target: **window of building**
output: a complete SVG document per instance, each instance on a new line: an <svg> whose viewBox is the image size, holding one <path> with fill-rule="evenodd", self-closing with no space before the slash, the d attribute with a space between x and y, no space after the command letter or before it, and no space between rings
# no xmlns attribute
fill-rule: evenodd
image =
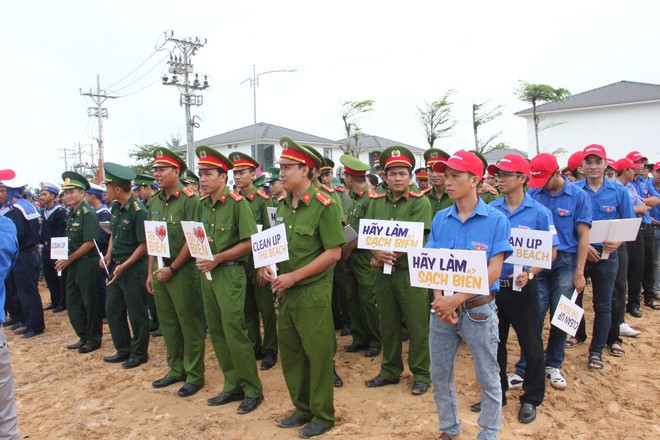
<svg viewBox="0 0 660 440"><path fill-rule="evenodd" d="M256 149L254 145L251 146L251 155L260 165L262 171L266 171L274 165L275 147L273 144L258 144Z"/></svg>
<svg viewBox="0 0 660 440"><path fill-rule="evenodd" d="M332 151L332 149L330 148L323 148L323 154L324 158L329 158L327 159L333 160Z"/></svg>

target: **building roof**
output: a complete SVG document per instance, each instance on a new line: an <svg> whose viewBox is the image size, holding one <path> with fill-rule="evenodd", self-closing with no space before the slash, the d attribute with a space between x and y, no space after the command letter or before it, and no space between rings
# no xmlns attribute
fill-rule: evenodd
<svg viewBox="0 0 660 440"><path fill-rule="evenodd" d="M560 102L553 102L547 103L537 106L537 113L578 109L625 104L632 104L656 101L660 101L660 85L655 84L626 81L621 81L616 83L611 84L591 90L572 95ZM532 107L515 113L515 115L523 117L532 114Z"/></svg>
<svg viewBox="0 0 660 440"><path fill-rule="evenodd" d="M495 163L501 160L505 156L509 154L517 154L526 158L528 158L528 153L517 149L509 148L505 148L503 149L498 149L487 152L484 156L489 164Z"/></svg>
<svg viewBox="0 0 660 440"><path fill-rule="evenodd" d="M362 151L382 150L388 147L396 145L406 147L414 153L419 153L425 151L425 149L404 143L400 142L377 136L362 133L358 135L358 143ZM346 142L346 138L338 140L335 142L344 146ZM353 140L351 137L351 143Z"/></svg>
<svg viewBox="0 0 660 440"><path fill-rule="evenodd" d="M324 144L337 144L333 140L320 137L268 123L259 122L257 125L257 141L266 140L278 143L281 136L288 136L292 138L297 142L305 143ZM250 125L203 139L198 140L194 142L194 147L204 145L213 147L221 145L242 143L251 141L254 142L255 134L255 124ZM180 151L185 151L187 143L176 149Z"/></svg>

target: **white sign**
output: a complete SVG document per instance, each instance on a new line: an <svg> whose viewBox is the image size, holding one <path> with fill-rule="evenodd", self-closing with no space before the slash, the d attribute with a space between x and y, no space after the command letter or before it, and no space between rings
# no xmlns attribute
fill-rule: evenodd
<svg viewBox="0 0 660 440"><path fill-rule="evenodd" d="M384 220L364 219L360 219L359 226L357 247L361 249L394 251L395 252L405 252L409 249L422 248L424 237L424 224L420 222L390 221ZM391 273L391 265L385 264L383 272L387 274Z"/></svg>
<svg viewBox="0 0 660 440"><path fill-rule="evenodd" d="M443 290L445 295L450 295L455 292L485 295L489 295L488 274L486 252L480 251L424 248L420 249L409 249L407 254L411 286L434 289Z"/></svg>
<svg viewBox="0 0 660 440"><path fill-rule="evenodd" d="M100 228L106 233L111 235L112 233L111 226L109 221L100 221L99 224Z"/></svg>
<svg viewBox="0 0 660 440"><path fill-rule="evenodd" d="M51 237L50 248L51 250L50 254L50 258L56 260L68 260L68 237ZM58 276L62 275L62 271L58 271Z"/></svg>
<svg viewBox="0 0 660 440"><path fill-rule="evenodd" d="M182 228L191 256L194 258L206 260L213 260L213 257L205 230L204 226L201 222L181 221ZM206 278L209 280L213 279L210 272L205 272Z"/></svg>
<svg viewBox="0 0 660 440"><path fill-rule="evenodd" d="M289 260L287 237L286 236L286 229L284 224L279 225L258 233L251 236L251 243L255 269L265 266Z"/></svg>
<svg viewBox="0 0 660 440"><path fill-rule="evenodd" d="M549 231L545 231L517 228L512 228L509 242L513 249L513 253L505 261L506 263L530 266L544 268L548 269L552 267L552 243L553 233Z"/></svg>
<svg viewBox="0 0 660 440"><path fill-rule="evenodd" d="M147 251L148 255L157 257L158 266L161 270L164 267L163 258L170 258L170 254L168 232L166 222L162 221L144 221L145 231L147 246Z"/></svg>
<svg viewBox="0 0 660 440"><path fill-rule="evenodd" d="M269 219L269 225L271 228L275 226L276 218L277 207L267 207L267 211Z"/></svg>
<svg viewBox="0 0 660 440"><path fill-rule="evenodd" d="M636 239L642 219L639 217L637 218L593 221L589 235L589 244L601 243L605 241L610 242L616 242L633 241ZM600 258L607 259L610 255L603 250Z"/></svg>
<svg viewBox="0 0 660 440"><path fill-rule="evenodd" d="M575 304L575 300L577 297L577 290L575 290L571 299L568 298L562 295L557 306L555 313L552 318L551 323L553 325L572 336L575 336L581 320L584 313L584 309Z"/></svg>

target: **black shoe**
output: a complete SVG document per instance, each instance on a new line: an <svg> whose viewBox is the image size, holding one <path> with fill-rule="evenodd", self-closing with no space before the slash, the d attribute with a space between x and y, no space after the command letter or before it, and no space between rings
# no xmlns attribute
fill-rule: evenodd
<svg viewBox="0 0 660 440"><path fill-rule="evenodd" d="M331 429L331 427L327 427L316 423L311 420L304 428L299 431L298 435L302 438L309 438L321 435Z"/></svg>
<svg viewBox="0 0 660 440"><path fill-rule="evenodd" d="M470 406L471 411L476 412L480 412L481 410L481 402L478 402ZM503 407L507 406L507 402L505 399L502 403L502 407Z"/></svg>
<svg viewBox="0 0 660 440"><path fill-rule="evenodd" d="M189 397L197 393L202 387L202 385L193 384L189 383L186 383L178 390L177 395L184 398Z"/></svg>
<svg viewBox="0 0 660 440"><path fill-rule="evenodd" d="M84 354L92 352L99 349L100 347L100 345L94 345L84 344L78 349L78 353Z"/></svg>
<svg viewBox="0 0 660 440"><path fill-rule="evenodd" d="M245 398L243 390L238 392L221 392L218 396L211 398L206 401L209 406L218 406L227 404L236 401L241 401Z"/></svg>
<svg viewBox="0 0 660 440"><path fill-rule="evenodd" d="M65 306L58 306L52 309L53 314L54 313L59 313L64 311L67 310Z"/></svg>
<svg viewBox="0 0 660 440"><path fill-rule="evenodd" d="M386 379L380 375L377 375L377 376L370 380L365 382L366 386L369 387L380 387L393 384L397 384L399 380L395 381L391 381L387 379Z"/></svg>
<svg viewBox="0 0 660 440"><path fill-rule="evenodd" d="M429 386L429 384L421 381L416 381L413 383L412 390L412 394L415 395L421 395L425 394L428 390Z"/></svg>
<svg viewBox="0 0 660 440"><path fill-rule="evenodd" d="M12 326L18 322L15 319L11 318L10 318L3 323L3 327L8 328Z"/></svg>
<svg viewBox="0 0 660 440"><path fill-rule="evenodd" d="M131 369L139 366L147 362L145 358L144 360L132 357L130 357L121 365L123 369Z"/></svg>
<svg viewBox="0 0 660 440"><path fill-rule="evenodd" d="M262 370L268 370L274 366L276 364L277 360L277 356L276 354L269 351L264 353L264 356L260 366L261 371Z"/></svg>
<svg viewBox="0 0 660 440"><path fill-rule="evenodd" d="M14 334L19 335L23 335L27 334L30 330L26 327L22 327L24 328L19 329L14 332Z"/></svg>
<svg viewBox="0 0 660 440"><path fill-rule="evenodd" d="M53 310L55 307L55 306L51 304L48 306L43 308L44 312L45 311Z"/></svg>
<svg viewBox="0 0 660 440"><path fill-rule="evenodd" d="M334 377L333 378L333 384L335 388L343 387L344 384L342 379L341 378L337 373L335 369L333 372Z"/></svg>
<svg viewBox="0 0 660 440"><path fill-rule="evenodd" d="M365 351L364 356L367 357L375 357L379 355L381 350L379 349L381 348L371 347L370 347Z"/></svg>
<svg viewBox="0 0 660 440"><path fill-rule="evenodd" d="M179 382L182 382L184 380L181 378L175 378L168 375L166 375L159 379L152 382L152 386L155 388L163 388Z"/></svg>
<svg viewBox="0 0 660 440"><path fill-rule="evenodd" d="M640 318L642 317L642 313L639 307L634 307L627 310L630 315L636 318Z"/></svg>
<svg viewBox="0 0 660 440"><path fill-rule="evenodd" d="M17 321L10 327L8 328L11 330L17 330L20 328L25 327L25 323Z"/></svg>
<svg viewBox="0 0 660 440"><path fill-rule="evenodd" d="M535 420L536 416L536 407L532 404L527 402L523 402L519 411L519 421L522 423L530 423Z"/></svg>
<svg viewBox="0 0 660 440"><path fill-rule="evenodd" d="M654 310L660 310L660 303L656 303L656 301L653 296L648 299L645 299L644 302L645 305L650 308Z"/></svg>
<svg viewBox="0 0 660 440"><path fill-rule="evenodd" d="M344 351L349 353L358 352L369 348L367 344L361 344L353 342L353 343L344 347Z"/></svg>
<svg viewBox="0 0 660 440"><path fill-rule="evenodd" d="M151 336L154 337L161 337L163 336L162 331L158 328L150 333Z"/></svg>
<svg viewBox="0 0 660 440"><path fill-rule="evenodd" d="M130 356L129 354L121 354L117 352L114 355L106 357L103 358L103 361L109 363L118 363L123 362L128 360Z"/></svg>
<svg viewBox="0 0 660 440"><path fill-rule="evenodd" d="M350 335L351 329L350 327L342 327L340 331L340 336L346 336Z"/></svg>
<svg viewBox="0 0 660 440"><path fill-rule="evenodd" d="M240 404L237 409L237 414L246 414L251 412L255 410L260 404L263 400L263 396L258 397L245 397Z"/></svg>
<svg viewBox="0 0 660 440"><path fill-rule="evenodd" d="M36 331L29 330L29 331L22 335L21 338L24 339L29 339L35 336L39 335L43 333L43 331L39 332L34 332Z"/></svg>
<svg viewBox="0 0 660 440"><path fill-rule="evenodd" d="M277 426L284 428L294 428L302 426L308 424L311 420L311 419L301 416L294 412L293 414L286 418L277 421Z"/></svg>
<svg viewBox="0 0 660 440"><path fill-rule="evenodd" d="M264 355L263 351L259 351L255 353L255 360L262 360L264 359Z"/></svg>
<svg viewBox="0 0 660 440"><path fill-rule="evenodd" d="M409 340L410 339L410 335L407 329L402 329L401 334L401 341L404 342Z"/></svg>
<svg viewBox="0 0 660 440"><path fill-rule="evenodd" d="M67 345L66 348L72 350L77 350L81 348L84 344L84 341L80 340L79 341L73 344Z"/></svg>

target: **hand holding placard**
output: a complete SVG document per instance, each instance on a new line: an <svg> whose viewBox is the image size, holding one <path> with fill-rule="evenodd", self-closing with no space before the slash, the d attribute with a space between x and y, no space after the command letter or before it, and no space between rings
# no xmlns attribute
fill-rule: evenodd
<svg viewBox="0 0 660 440"><path fill-rule="evenodd" d="M552 267L552 245L553 233L549 231L534 230L519 228L512 228L509 242L513 249L512 254L505 261L505 263L514 264L514 268L512 280L512 290L521 292L521 288L517 286L515 282L516 278L522 271L523 265L548 269Z"/></svg>
<svg viewBox="0 0 660 440"><path fill-rule="evenodd" d="M422 249L408 249L408 262L410 274L410 286L442 290L446 296L455 292L473 294L490 295L486 252L482 251L475 251L451 249L440 249L422 248Z"/></svg>
<svg viewBox="0 0 660 440"><path fill-rule="evenodd" d="M186 221L182 221L181 224L190 253L192 257L205 260L213 260L213 256L203 224L200 222ZM209 272L204 272L207 280L212 281L212 276L210 270Z"/></svg>
<svg viewBox="0 0 660 440"><path fill-rule="evenodd" d="M64 260L68 259L68 237L52 237L50 244L50 258L56 260ZM58 276L62 276L62 272L58 270Z"/></svg>
<svg viewBox="0 0 660 440"><path fill-rule="evenodd" d="M273 273L273 279L277 278L277 270L276 263L289 260L287 237L286 236L286 229L284 224L279 225L258 233L251 236L251 245L255 268L259 268L265 266L269 266Z"/></svg>
<svg viewBox="0 0 660 440"><path fill-rule="evenodd" d="M144 221L147 246L147 251L148 255L157 257L158 268L162 269L164 265L163 258L170 258L168 234L166 222L160 221Z"/></svg>
<svg viewBox="0 0 660 440"><path fill-rule="evenodd" d="M574 303L577 298L578 293L577 289L575 289L571 298L570 299L562 295L560 299L555 312L551 320L551 324L564 331L574 337L585 310Z"/></svg>
<svg viewBox="0 0 660 440"><path fill-rule="evenodd" d="M410 249L423 248L424 230L424 224L420 222L390 221L384 220L364 219L360 219L359 228L358 243L357 247L361 249L376 250L383 250L397 252L406 252ZM383 273L391 274L392 264L384 264Z"/></svg>

